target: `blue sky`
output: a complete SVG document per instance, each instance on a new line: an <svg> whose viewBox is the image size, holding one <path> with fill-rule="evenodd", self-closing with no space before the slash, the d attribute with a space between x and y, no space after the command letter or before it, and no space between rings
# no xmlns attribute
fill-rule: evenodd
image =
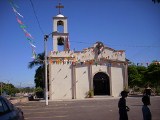
<svg viewBox="0 0 160 120"><path fill-rule="evenodd" d="M71 49L80 50L91 46L97 41L102 41L105 45L117 50L126 50L126 57L130 60L135 63L149 63L153 60L160 60L160 4L155 4L150 0L83 0L61 0L61 1L65 8L62 10L62 14L68 17L68 27ZM12 83L16 86L34 86L34 76L36 68L28 69L28 63L33 60L31 47L22 30L17 22L16 17L8 1L9 0L0 0L0 57L1 55L0 63L0 81ZM44 34L48 34L52 32L53 28L52 17L58 15L58 10L54 7L58 4L58 0L32 0L36 14L40 24L41 30L39 26L34 13L30 0L13 0L16 5L18 6L17 10L24 18L19 17L22 22L27 26L26 30L33 36L36 48L36 52L40 53L44 51L44 47L43 38ZM48 47L48 51L52 50L52 38L50 38L47 43Z"/></svg>

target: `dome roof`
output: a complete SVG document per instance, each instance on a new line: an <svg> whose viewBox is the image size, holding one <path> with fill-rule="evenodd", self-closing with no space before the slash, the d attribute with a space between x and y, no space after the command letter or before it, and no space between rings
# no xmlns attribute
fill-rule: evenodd
<svg viewBox="0 0 160 120"><path fill-rule="evenodd" d="M64 17L64 15L60 14L59 14L55 17Z"/></svg>

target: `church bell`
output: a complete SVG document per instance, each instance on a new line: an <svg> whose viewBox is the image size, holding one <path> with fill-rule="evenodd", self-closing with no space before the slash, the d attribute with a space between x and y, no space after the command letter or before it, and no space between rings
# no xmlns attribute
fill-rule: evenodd
<svg viewBox="0 0 160 120"><path fill-rule="evenodd" d="M58 39L58 45L60 46L64 45L64 39L65 38L61 37L59 38Z"/></svg>

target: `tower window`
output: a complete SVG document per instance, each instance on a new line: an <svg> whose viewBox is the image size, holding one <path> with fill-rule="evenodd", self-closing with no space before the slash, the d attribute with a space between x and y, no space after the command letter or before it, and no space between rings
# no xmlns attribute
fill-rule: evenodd
<svg viewBox="0 0 160 120"><path fill-rule="evenodd" d="M59 46L64 45L64 38L62 37L60 37L56 40L58 40L58 44Z"/></svg>
<svg viewBox="0 0 160 120"><path fill-rule="evenodd" d="M57 26L61 25L62 27L64 25L63 20L62 22L61 20L57 22Z"/></svg>
<svg viewBox="0 0 160 120"><path fill-rule="evenodd" d="M59 33L63 33L64 31L64 22L60 20L57 22L57 29Z"/></svg>

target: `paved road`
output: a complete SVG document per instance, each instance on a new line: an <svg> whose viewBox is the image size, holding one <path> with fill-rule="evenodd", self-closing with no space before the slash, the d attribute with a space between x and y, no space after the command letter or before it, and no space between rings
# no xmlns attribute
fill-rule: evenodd
<svg viewBox="0 0 160 120"><path fill-rule="evenodd" d="M49 101L49 105L45 107L45 102L39 101L29 102L18 106L22 108L25 118L25 120L118 120L119 117L117 105L119 98L104 97L100 98L99 97L97 98L92 98L84 100L78 100L58 101ZM128 112L129 120L142 120L142 112L141 110L142 106L141 97L128 97L127 100L127 104L130 108L130 111ZM154 120L160 120L160 97L156 97L155 96L151 97L151 104L150 109L152 113L153 119Z"/></svg>

